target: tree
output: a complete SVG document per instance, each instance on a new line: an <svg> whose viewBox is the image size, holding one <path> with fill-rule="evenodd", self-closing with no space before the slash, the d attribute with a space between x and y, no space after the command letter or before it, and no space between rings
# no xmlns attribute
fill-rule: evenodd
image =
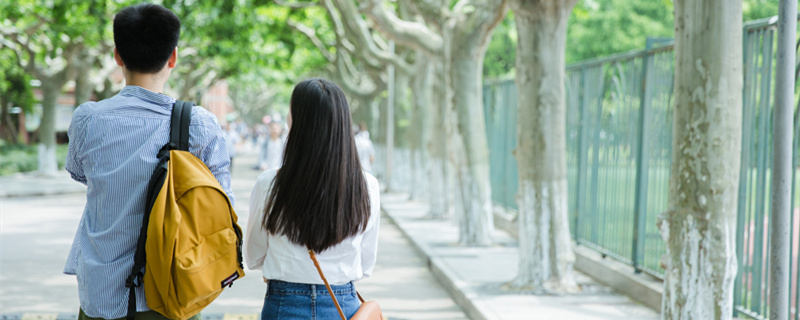
<svg viewBox="0 0 800 320"><path fill-rule="evenodd" d="M484 78L501 78L513 73L516 57L515 51L517 46L517 31L514 22L514 12L510 12L498 25L493 35L487 48L486 57L483 66L483 74Z"/></svg>
<svg viewBox="0 0 800 320"><path fill-rule="evenodd" d="M506 14L506 6L504 0L460 0L450 7L447 1L422 1L412 7L427 21L434 21L433 25L441 26L441 30L433 30L424 23L402 20L385 8L382 2L373 0L364 6L363 10L370 18L375 26L385 34L399 43L428 52L433 58L443 52L443 65L445 88L445 126L448 138L448 153L456 175L455 210L459 217L459 242L465 245L488 245L492 243L493 217L489 176L488 149L483 112L482 95L482 67L489 39L494 29Z"/></svg>
<svg viewBox="0 0 800 320"><path fill-rule="evenodd" d="M668 208L659 218L659 228L667 246L662 313L663 319L731 319L733 307L733 284L737 270L735 245L737 204L740 165L742 111L742 51L729 49L742 47L742 2L722 0L697 1L675 0L675 70L673 147Z"/></svg>
<svg viewBox="0 0 800 320"><path fill-rule="evenodd" d="M0 138L12 144L16 144L19 142L17 128L19 124L15 124L10 115L10 109L14 107L20 108L21 113L31 112L35 101L30 83L30 76L14 62L14 55L12 51L6 48L0 42L0 65L3 72L0 72L0 107L2 111L0 115Z"/></svg>
<svg viewBox="0 0 800 320"><path fill-rule="evenodd" d="M16 64L41 82L43 112L38 134L40 142L39 147L39 171L44 174L53 174L57 169L55 146L55 109L64 84L75 77L77 61L86 48L96 46L102 34L99 30L103 28L101 17L110 16L112 12L97 9L95 1L75 3L63 0L41 4L36 1L21 1L0 4L0 15L7 18L0 23L0 34L6 46L14 51ZM101 7L110 11L111 7Z"/></svg>
<svg viewBox="0 0 800 320"><path fill-rule="evenodd" d="M571 14L567 39L566 59L567 63L638 49L645 45L647 37L673 37L673 27L672 0L597 0L595 1L580 1Z"/></svg>
<svg viewBox="0 0 800 320"><path fill-rule="evenodd" d="M512 287L529 288L536 290L575 291L577 287L572 272L574 261L568 218L567 202L566 140L565 136L566 112L564 87L565 79L565 51L568 17L577 0L513 0L509 2L513 9L519 38L517 42L516 79L518 90L518 143L516 151L519 176L519 190L517 195L520 255L518 276L511 283Z"/></svg>

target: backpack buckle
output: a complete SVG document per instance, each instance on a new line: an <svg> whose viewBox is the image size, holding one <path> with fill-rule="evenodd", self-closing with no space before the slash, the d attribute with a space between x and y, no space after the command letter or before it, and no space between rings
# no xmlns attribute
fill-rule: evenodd
<svg viewBox="0 0 800 320"><path fill-rule="evenodd" d="M141 286L143 274L142 272L138 272L133 274L132 274L127 277L125 283L125 287L129 288L132 287L137 287Z"/></svg>

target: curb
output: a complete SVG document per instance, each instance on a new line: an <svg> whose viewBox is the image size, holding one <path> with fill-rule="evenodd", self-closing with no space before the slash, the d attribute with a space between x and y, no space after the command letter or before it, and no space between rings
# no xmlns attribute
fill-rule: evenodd
<svg viewBox="0 0 800 320"><path fill-rule="evenodd" d="M86 194L86 189L80 190L76 189L74 190L66 190L44 191L38 191L22 193L14 192L10 192L0 191L0 198L13 198L36 197L56 196L60 195ZM4 318L0 318L1 320Z"/></svg>

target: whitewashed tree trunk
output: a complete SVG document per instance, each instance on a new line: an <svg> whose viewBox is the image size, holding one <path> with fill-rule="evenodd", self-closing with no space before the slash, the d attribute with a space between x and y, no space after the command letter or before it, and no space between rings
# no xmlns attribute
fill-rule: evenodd
<svg viewBox="0 0 800 320"><path fill-rule="evenodd" d="M57 101L63 87L67 81L67 72L63 71L52 76L40 78L43 97L41 102L43 111L38 133L40 143L38 147L38 170L40 174L47 175L54 175L57 171L56 144L55 128L56 122L56 113Z"/></svg>
<svg viewBox="0 0 800 320"><path fill-rule="evenodd" d="M663 319L730 319L732 315L733 284L737 270L735 245L737 202L740 162L742 110L742 1L715 0L701 1L675 0L675 96L673 151L670 182L669 209L659 217L659 228L667 246L662 315Z"/></svg>
<svg viewBox="0 0 800 320"><path fill-rule="evenodd" d="M412 127L408 135L412 142L414 153L412 153L412 161L414 161L414 168L412 184L410 190L410 198L413 200L423 200L427 196L429 188L427 186L428 181L425 177L428 167L428 161L429 155L428 150L425 145L430 139L432 101L432 67L430 61L425 57L423 52L419 51L417 53L416 73L412 81L412 96L414 108L414 112L411 119Z"/></svg>
<svg viewBox="0 0 800 320"><path fill-rule="evenodd" d="M517 194L520 256L518 276L510 283L512 287L542 292L547 291L570 292L578 289L573 276L574 255L571 241L568 216L565 124L566 110L564 93L566 32L569 15L577 0L549 0L545 1L513 0L511 4L516 22L518 36L516 68L516 82L518 89L518 143L516 152L519 176L519 190Z"/></svg>
<svg viewBox="0 0 800 320"><path fill-rule="evenodd" d="M492 233L494 229L489 172L488 146L484 118L482 90L482 69L486 48L494 28L506 13L505 0L485 0L483 1L462 1L456 4L452 18L446 25L445 46L447 64L445 72L447 76L449 105L452 115L449 119L448 134L448 151L455 170L456 182L455 198L459 229L459 243L469 246L483 246L492 244Z"/></svg>
<svg viewBox="0 0 800 320"><path fill-rule="evenodd" d="M428 213L428 217L434 219L440 219L446 217L449 212L449 205L446 186L447 180L445 167L447 164L447 152L446 137L447 133L444 128L446 108L445 82L443 56L440 54L434 65L434 74L436 75L433 87L433 95L431 109L429 126L430 136L426 141L428 152L430 157L428 161L429 201L430 208Z"/></svg>

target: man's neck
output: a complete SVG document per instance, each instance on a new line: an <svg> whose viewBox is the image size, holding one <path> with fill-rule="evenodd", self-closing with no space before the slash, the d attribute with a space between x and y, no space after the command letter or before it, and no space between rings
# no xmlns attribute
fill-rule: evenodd
<svg viewBox="0 0 800 320"><path fill-rule="evenodd" d="M166 82L166 77L164 77L158 73L153 74L139 73L127 72L125 75L126 85L138 86L153 92L162 93Z"/></svg>

